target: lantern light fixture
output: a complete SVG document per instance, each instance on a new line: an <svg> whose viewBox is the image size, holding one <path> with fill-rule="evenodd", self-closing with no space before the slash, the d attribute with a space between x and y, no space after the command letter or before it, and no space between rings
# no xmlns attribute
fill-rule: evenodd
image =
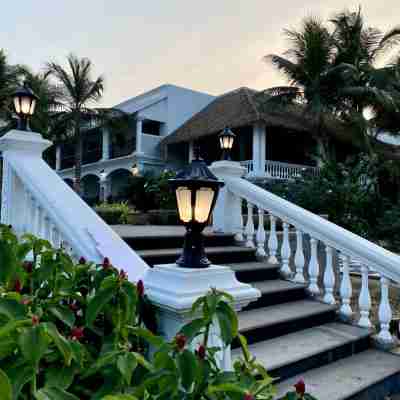
<svg viewBox="0 0 400 400"><path fill-rule="evenodd" d="M102 169L99 174L100 179L101 181L105 181L107 176L107 174L105 170L103 169Z"/></svg>
<svg viewBox="0 0 400 400"><path fill-rule="evenodd" d="M200 158L199 146L194 148L194 159L185 169L177 174L175 178L168 180L171 186L175 192L177 201L179 218L186 229L183 251L181 256L176 263L183 268L206 268L211 264L206 255L204 247L204 238L202 233L208 222L215 206L219 190L224 184L208 168L204 160Z"/></svg>
<svg viewBox="0 0 400 400"><path fill-rule="evenodd" d="M231 160L231 156L230 156L234 141L236 137L236 135L227 127L223 128L225 129L218 135L221 151L222 149L222 160L226 160L229 161Z"/></svg>
<svg viewBox="0 0 400 400"><path fill-rule="evenodd" d="M132 165L131 170L131 174L134 176L138 176L140 171L139 172L139 168L137 164L136 163Z"/></svg>
<svg viewBox="0 0 400 400"><path fill-rule="evenodd" d="M18 125L18 129L23 130L29 130L29 118L34 114L37 102L40 99L36 95L28 86L26 82L25 82L22 88L17 89L13 96L13 103L15 112L19 118Z"/></svg>

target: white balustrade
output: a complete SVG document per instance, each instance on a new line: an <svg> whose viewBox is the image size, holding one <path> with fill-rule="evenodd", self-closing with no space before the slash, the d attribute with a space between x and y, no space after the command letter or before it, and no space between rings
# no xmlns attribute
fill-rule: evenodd
<svg viewBox="0 0 400 400"><path fill-rule="evenodd" d="M350 258L348 255L344 255L343 261L343 265L342 278L340 286L340 294L342 302L340 309L340 313L342 317L346 320L350 320L353 314L350 302L351 302L352 290L352 286L349 272L349 268Z"/></svg>
<svg viewBox="0 0 400 400"><path fill-rule="evenodd" d="M320 294L320 290L318 284L319 271L318 252L318 242L319 241L312 237L310 239L311 255L309 263L309 284L308 289L311 295L316 296Z"/></svg>
<svg viewBox="0 0 400 400"><path fill-rule="evenodd" d="M294 261L295 267L295 275L293 281L297 283L305 283L304 272L305 259L304 255L303 238L303 233L300 229L296 229L296 249Z"/></svg>
<svg viewBox="0 0 400 400"><path fill-rule="evenodd" d="M378 335L378 340L384 343L392 343L393 339L390 333L390 322L392 318L392 312L389 300L389 280L382 276L380 280L381 286L381 296L379 308L378 312L378 316L380 325L380 331Z"/></svg>
<svg viewBox="0 0 400 400"><path fill-rule="evenodd" d="M265 246L266 237L264 225L264 212L265 211L260 208L258 210L258 227L256 236L257 244L257 248L256 255L261 258L262 258L266 257Z"/></svg>
<svg viewBox="0 0 400 400"><path fill-rule="evenodd" d="M281 263L282 263L280 271L283 276L287 278L291 276L292 272L290 268L289 264L291 253L290 243L289 238L289 224L285 221L284 220L282 224L283 228L283 237L281 249Z"/></svg>
<svg viewBox="0 0 400 400"><path fill-rule="evenodd" d="M369 282L368 275L369 271L367 266L363 265L361 267L361 284L362 284L359 296L359 302L360 318L358 322L358 325L365 328L370 328L372 325L369 317L371 306L371 298L369 290Z"/></svg>
<svg viewBox="0 0 400 400"><path fill-rule="evenodd" d="M278 264L278 260L276 256L277 254L278 245L278 241L276 229L276 218L274 215L270 214L270 232L268 241L269 257L268 262L271 264Z"/></svg>
<svg viewBox="0 0 400 400"><path fill-rule="evenodd" d="M393 281L400 285L400 257L367 240L360 237L255 185L243 178L225 173L223 179L229 191L247 203L248 217L245 231L248 245L253 244L254 229L253 218L253 206L257 208L259 216L268 213L270 226L267 244L268 248L268 263L281 264L281 271L287 277L292 273L289 264L291 252L289 227L294 227L296 235L296 248L294 256L295 273L293 281L306 284L310 293L315 296L322 294L321 301L333 305L339 302L339 312L344 320L351 321L353 316L352 302L353 290L350 275L350 267L357 264L361 267L353 270L361 272L361 288L358 294L358 306L360 314L358 325L365 328L371 328L371 297L369 289L369 273L373 271L381 276L381 296L378 313L380 329L377 339L387 344L394 342L389 330L392 314L389 298L389 283ZM291 179L296 174L304 173L304 166L292 166L281 163L267 161L266 171L271 176L281 179ZM282 240L280 252L281 261L277 260L278 246L277 221L283 222ZM304 238L306 234L310 239L310 258L307 266L304 254ZM263 232L257 230L257 251L261 251L263 239ZM323 258L319 248L324 250L324 273L320 280L320 262ZM252 172L251 162L246 162L247 171ZM318 174L318 168L308 172ZM339 291L335 295L336 279ZM309 273L305 274L306 267Z"/></svg>
<svg viewBox="0 0 400 400"><path fill-rule="evenodd" d="M247 202L247 221L245 231L246 243L246 247L252 248L255 247L254 244L254 235L255 231L253 217L253 206L251 203Z"/></svg>
<svg viewBox="0 0 400 400"><path fill-rule="evenodd" d="M335 276L333 268L333 250L330 246L326 246L325 250L326 254L326 262L324 276L323 280L324 288L324 294L323 301L328 304L335 304L336 302L333 294L335 282Z"/></svg>

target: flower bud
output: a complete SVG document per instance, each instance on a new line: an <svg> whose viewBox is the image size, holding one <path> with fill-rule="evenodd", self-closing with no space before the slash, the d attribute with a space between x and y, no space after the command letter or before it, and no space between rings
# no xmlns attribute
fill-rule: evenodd
<svg viewBox="0 0 400 400"><path fill-rule="evenodd" d="M182 334L177 334L175 337L175 342L179 351L182 351L184 348L186 344L187 340L186 336Z"/></svg>
<svg viewBox="0 0 400 400"><path fill-rule="evenodd" d="M39 317L35 315L33 315L32 318L32 325L35 326L39 324Z"/></svg>
<svg viewBox="0 0 400 400"><path fill-rule="evenodd" d="M144 296L144 285L142 280L139 280L137 283L137 291L139 296L142 297Z"/></svg>
<svg viewBox="0 0 400 400"><path fill-rule="evenodd" d="M80 257L79 262L80 265L82 265L86 264L86 259L84 257Z"/></svg>
<svg viewBox="0 0 400 400"><path fill-rule="evenodd" d="M71 339L77 341L81 340L84 336L84 328L82 327L73 327L71 331Z"/></svg>
<svg viewBox="0 0 400 400"><path fill-rule="evenodd" d="M306 390L305 384L303 379L300 379L294 386L296 390L296 393L302 396L305 394Z"/></svg>

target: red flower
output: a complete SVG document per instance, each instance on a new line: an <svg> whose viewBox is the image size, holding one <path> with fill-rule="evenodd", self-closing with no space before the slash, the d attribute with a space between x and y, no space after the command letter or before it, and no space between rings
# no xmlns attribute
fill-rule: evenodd
<svg viewBox="0 0 400 400"><path fill-rule="evenodd" d="M127 278L127 272L126 272L123 270L122 269L119 273L119 278L122 282L122 280L126 280Z"/></svg>
<svg viewBox="0 0 400 400"><path fill-rule="evenodd" d="M39 317L35 315L33 315L32 318L32 325L33 325L35 326L39 324Z"/></svg>
<svg viewBox="0 0 400 400"><path fill-rule="evenodd" d="M27 273L32 273L33 269L33 262L27 261L25 261L23 265L23 267Z"/></svg>
<svg viewBox="0 0 400 400"><path fill-rule="evenodd" d="M24 298L26 299L22 299L21 302L22 305L29 305L32 301L30 299Z"/></svg>
<svg viewBox="0 0 400 400"><path fill-rule="evenodd" d="M144 293L144 285L142 280L139 280L137 283L137 291L139 296L142 297L143 297Z"/></svg>
<svg viewBox="0 0 400 400"><path fill-rule="evenodd" d="M244 395L243 400L254 400L254 396L248 393Z"/></svg>
<svg viewBox="0 0 400 400"><path fill-rule="evenodd" d="M197 356L201 359L204 359L206 355L206 349L204 345L200 345L197 350L196 352Z"/></svg>
<svg viewBox="0 0 400 400"><path fill-rule="evenodd" d="M305 384L303 379L300 379L294 386L296 390L296 393L302 396L305 394L306 390Z"/></svg>
<svg viewBox="0 0 400 400"><path fill-rule="evenodd" d="M22 289L22 284L20 280L18 279L16 279L14 285L14 290L15 292L20 293Z"/></svg>
<svg viewBox="0 0 400 400"><path fill-rule="evenodd" d="M82 327L73 327L71 331L71 339L77 341L81 340L84 336L84 328Z"/></svg>
<svg viewBox="0 0 400 400"><path fill-rule="evenodd" d="M79 262L80 265L82 265L86 264L86 259L84 257L80 257Z"/></svg>
<svg viewBox="0 0 400 400"><path fill-rule="evenodd" d="M186 344L187 340L186 336L182 334L177 334L175 337L175 342L177 346L179 351L183 350Z"/></svg>
<svg viewBox="0 0 400 400"><path fill-rule="evenodd" d="M75 301L73 302L68 306L70 310L74 312L78 310L79 310L79 306L78 305Z"/></svg>
<svg viewBox="0 0 400 400"><path fill-rule="evenodd" d="M103 259L103 263L102 265L104 269L108 269L111 265L110 261L108 257L106 257Z"/></svg>

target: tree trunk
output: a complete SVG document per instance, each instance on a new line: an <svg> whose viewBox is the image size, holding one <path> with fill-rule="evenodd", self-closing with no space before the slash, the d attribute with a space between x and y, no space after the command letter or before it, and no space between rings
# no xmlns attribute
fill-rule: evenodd
<svg viewBox="0 0 400 400"><path fill-rule="evenodd" d="M82 161L82 157L83 143L80 126L80 118L76 116L75 121L74 131L75 130L74 136L75 142L75 170L74 189L81 197L81 181Z"/></svg>

